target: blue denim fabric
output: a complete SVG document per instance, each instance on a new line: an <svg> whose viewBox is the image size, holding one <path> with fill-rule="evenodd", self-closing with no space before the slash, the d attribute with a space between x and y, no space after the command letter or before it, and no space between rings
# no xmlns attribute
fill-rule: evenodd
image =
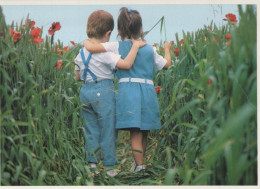
<svg viewBox="0 0 260 189"><path fill-rule="evenodd" d="M82 104L82 115L85 121L85 129L86 147L88 154L88 162L97 163L99 162L99 152L98 148L101 147L102 154L103 158L103 165L107 166L111 166L117 164L116 149L116 138L117 134L115 128L115 91L114 84L112 80L103 80L96 82L87 82L82 85L80 92L80 97Z"/></svg>

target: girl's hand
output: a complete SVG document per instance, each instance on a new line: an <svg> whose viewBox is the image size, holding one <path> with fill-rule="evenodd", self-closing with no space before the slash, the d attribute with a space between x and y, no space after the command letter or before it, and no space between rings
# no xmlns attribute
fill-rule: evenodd
<svg viewBox="0 0 260 189"><path fill-rule="evenodd" d="M132 42L134 46L138 47L139 48L140 48L146 45L146 41L141 40L131 39Z"/></svg>
<svg viewBox="0 0 260 189"><path fill-rule="evenodd" d="M171 44L165 41L164 43L165 49L164 47L165 51L165 56L164 57L167 61L164 67L164 69L168 69L171 65L171 55L170 54Z"/></svg>
<svg viewBox="0 0 260 189"><path fill-rule="evenodd" d="M87 49L88 46L91 46L91 42L89 40L85 40L83 43L83 46Z"/></svg>
<svg viewBox="0 0 260 189"><path fill-rule="evenodd" d="M171 44L166 41L164 42L165 50L170 50L171 48Z"/></svg>

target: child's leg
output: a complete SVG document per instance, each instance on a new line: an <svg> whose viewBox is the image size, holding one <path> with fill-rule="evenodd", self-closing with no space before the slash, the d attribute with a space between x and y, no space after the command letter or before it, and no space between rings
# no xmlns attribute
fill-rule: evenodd
<svg viewBox="0 0 260 189"><path fill-rule="evenodd" d="M103 80L105 81L99 81L102 85L102 86L99 90L99 94L95 108L98 113L99 119L98 117L98 122L101 129L100 138L100 145L102 150L103 160L103 165L106 166L113 166L118 163L117 162L116 149L116 140L115 119L115 95L113 81L109 81Z"/></svg>
<svg viewBox="0 0 260 189"><path fill-rule="evenodd" d="M146 149L147 145L147 141L148 131L143 131L143 137L142 141L143 149L143 155L145 158Z"/></svg>
<svg viewBox="0 0 260 189"><path fill-rule="evenodd" d="M138 165L142 165L143 163L144 156L143 153L144 152L143 145L143 135L142 131L135 129L131 129L130 132L131 145L132 149L137 150L142 152L133 151L133 153L132 151L136 164Z"/></svg>
<svg viewBox="0 0 260 189"><path fill-rule="evenodd" d="M89 104L89 107L83 105L82 114L85 119L85 132L86 146L85 144L88 154L88 162L93 163L98 163L99 159L99 157L98 152L94 153L95 151L99 146L98 137L99 139L100 133L99 128L97 122L97 118L93 110Z"/></svg>

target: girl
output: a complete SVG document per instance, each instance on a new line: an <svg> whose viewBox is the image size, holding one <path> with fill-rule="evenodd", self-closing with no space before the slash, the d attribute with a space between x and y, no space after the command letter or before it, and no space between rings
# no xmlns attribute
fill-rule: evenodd
<svg viewBox="0 0 260 189"><path fill-rule="evenodd" d="M165 42L165 54L164 58L156 53L156 50L150 45L146 45L139 50L132 68L129 70L118 69L116 74L119 80L118 95L116 101L116 129L122 129L130 131L131 148L136 150L132 152L135 160L130 170L137 172L145 169L144 160L144 155L146 151L148 130L161 129L158 101L153 83L154 66L159 70L163 68L167 69L171 64L170 50L171 46L168 42ZM96 52L111 51L121 55L123 58L127 56L132 46L131 39L143 39L142 19L138 11L129 9L124 7L120 9L120 13L118 19L118 34L121 38L122 41L98 44L94 44L87 40L83 43L89 52Z"/></svg>

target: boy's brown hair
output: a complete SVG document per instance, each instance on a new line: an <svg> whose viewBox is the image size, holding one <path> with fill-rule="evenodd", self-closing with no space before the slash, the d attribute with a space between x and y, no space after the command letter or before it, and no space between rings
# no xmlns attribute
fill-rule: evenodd
<svg viewBox="0 0 260 189"><path fill-rule="evenodd" d="M113 31L114 27L114 23L113 16L109 13L102 10L99 10L94 12L89 16L87 24L87 34L89 38L97 38L99 39L103 37L109 30Z"/></svg>

